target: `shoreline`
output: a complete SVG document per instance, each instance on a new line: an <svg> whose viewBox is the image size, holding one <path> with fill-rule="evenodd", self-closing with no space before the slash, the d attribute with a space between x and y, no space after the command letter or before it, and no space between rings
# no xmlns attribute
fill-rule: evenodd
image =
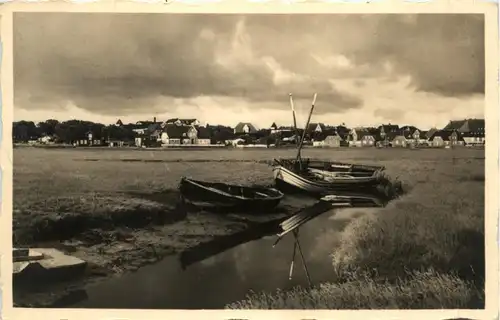
<svg viewBox="0 0 500 320"><path fill-rule="evenodd" d="M83 232L63 241L36 241L26 246L33 249L50 247L61 251L65 254L79 258L87 262L87 266L83 274L74 279L66 281L34 285L20 281L13 282L14 307L32 307L43 308L56 306L69 296L80 291L89 286L134 272L147 265L151 265L159 262L168 256L177 255L202 245L209 244L214 241L249 231L252 227L265 225L282 219L300 207L284 203L279 206L275 213L263 215L256 215L230 214L224 215L189 209L184 219L172 223L160 224L151 224L138 228L118 227L111 230L104 228L94 228Z"/></svg>

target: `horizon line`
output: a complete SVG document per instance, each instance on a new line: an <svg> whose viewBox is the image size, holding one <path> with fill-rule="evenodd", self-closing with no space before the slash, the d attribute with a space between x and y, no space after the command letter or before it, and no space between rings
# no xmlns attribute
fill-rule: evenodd
<svg viewBox="0 0 500 320"><path fill-rule="evenodd" d="M138 120L135 122L123 123L123 125L135 125L140 122L162 123L174 119L193 119L199 121L202 126L210 125L211 126L225 126L231 128L235 128L240 123L250 123L258 130L269 129L273 123L279 127L287 127L294 128L293 123L288 125L279 124L274 121L267 127L262 127L256 126L251 122L240 121L234 125L230 125L221 123L211 124L205 121L201 121L196 118L182 118L178 117L170 118L166 120L160 121L153 117L155 119ZM336 125L327 124L329 123L318 121L320 122L310 122L310 124L322 124L331 127L336 127L343 126L347 128L377 128L383 125L398 125L399 127L412 126L418 129L425 129L429 130L434 129L438 129L438 126L425 126L424 128L409 124L400 125L398 122L394 123L390 122L361 126L363 125L349 125L343 122ZM89 120L72 118L64 120L60 120L52 118L48 118L40 121L28 120L25 119L21 120L14 120L13 123L24 121L27 122L32 122L36 125L49 120L57 120L59 123L71 121L84 121L107 126L114 125L121 119L118 117L115 123L97 122ZM455 121L480 120L486 120L483 118L471 117L473 118L464 118L452 120L449 120L448 124ZM297 126L297 129L304 129L306 126Z"/></svg>

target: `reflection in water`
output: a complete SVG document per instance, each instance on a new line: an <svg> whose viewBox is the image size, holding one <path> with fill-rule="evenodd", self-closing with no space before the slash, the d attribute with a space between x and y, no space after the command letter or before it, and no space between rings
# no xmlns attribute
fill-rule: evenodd
<svg viewBox="0 0 500 320"><path fill-rule="evenodd" d="M284 237L278 246L274 247L277 233L281 232L280 219L256 226L234 235L219 238L206 244L202 244L183 253L179 256L169 256L157 264L144 267L137 272L87 288L88 299L67 307L104 308L178 309L219 309L231 302L245 298L249 291L263 291L274 292L277 288L288 289L298 285L307 286L307 278L303 267L295 267L293 278L289 279L289 269L295 239L291 236ZM330 254L336 245L338 234L355 214L359 214L360 210L355 208L331 210L325 207L324 212L300 227L300 244L302 248L313 285L323 282L335 280L331 265ZM377 209L362 209L365 214L370 210Z"/></svg>

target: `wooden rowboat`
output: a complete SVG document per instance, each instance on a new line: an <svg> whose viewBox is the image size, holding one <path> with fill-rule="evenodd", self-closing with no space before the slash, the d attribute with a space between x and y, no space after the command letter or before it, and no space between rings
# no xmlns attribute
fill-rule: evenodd
<svg viewBox="0 0 500 320"><path fill-rule="evenodd" d="M325 171L343 173L348 173L355 176L372 176L376 172L380 172L385 170L385 166L377 166L356 164L340 162L332 161L326 161L314 160L305 158L301 160L302 168L315 169ZM281 159L277 160L275 159L274 161L280 164L289 168L299 169L300 163L295 159Z"/></svg>
<svg viewBox="0 0 500 320"><path fill-rule="evenodd" d="M280 202L284 195L281 191L273 188L259 187L252 187L228 184L219 182L207 182L195 180L183 177L181 180L179 188L183 200L188 202L197 207L208 209L216 209L229 210L232 212L249 212L262 213L274 209Z"/></svg>
<svg viewBox="0 0 500 320"><path fill-rule="evenodd" d="M276 187L281 190L293 191L293 189L315 194L327 194L333 191L341 189L368 187L374 186L379 182L380 174L384 169L384 167L357 165L334 162L312 162L302 161L300 168L298 162L294 160L280 160L274 159L273 171Z"/></svg>

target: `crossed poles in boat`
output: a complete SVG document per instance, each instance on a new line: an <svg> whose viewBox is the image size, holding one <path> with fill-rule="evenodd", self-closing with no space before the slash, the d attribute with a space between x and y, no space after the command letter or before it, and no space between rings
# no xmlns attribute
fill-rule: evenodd
<svg viewBox="0 0 500 320"><path fill-rule="evenodd" d="M310 276L304 256L301 248L299 239L298 235L299 231L298 228L301 224L298 224L286 230L282 233L278 235L278 239L273 245L274 248L285 234L291 231L294 237L294 245L292 258L290 267L289 278L291 281L293 272L295 258L296 254L296 250L298 249L306 275L308 280L309 286L312 286ZM311 118L314 108L317 96L317 93L314 94L312 104L304 130L300 138L297 126L296 119L294 104L292 95L290 92L289 94L290 103L293 116L293 120L295 132L295 137L297 145L297 155L296 160L298 163L300 168L302 168L301 151L305 137L307 128L310 122ZM285 220L282 224L287 222Z"/></svg>

